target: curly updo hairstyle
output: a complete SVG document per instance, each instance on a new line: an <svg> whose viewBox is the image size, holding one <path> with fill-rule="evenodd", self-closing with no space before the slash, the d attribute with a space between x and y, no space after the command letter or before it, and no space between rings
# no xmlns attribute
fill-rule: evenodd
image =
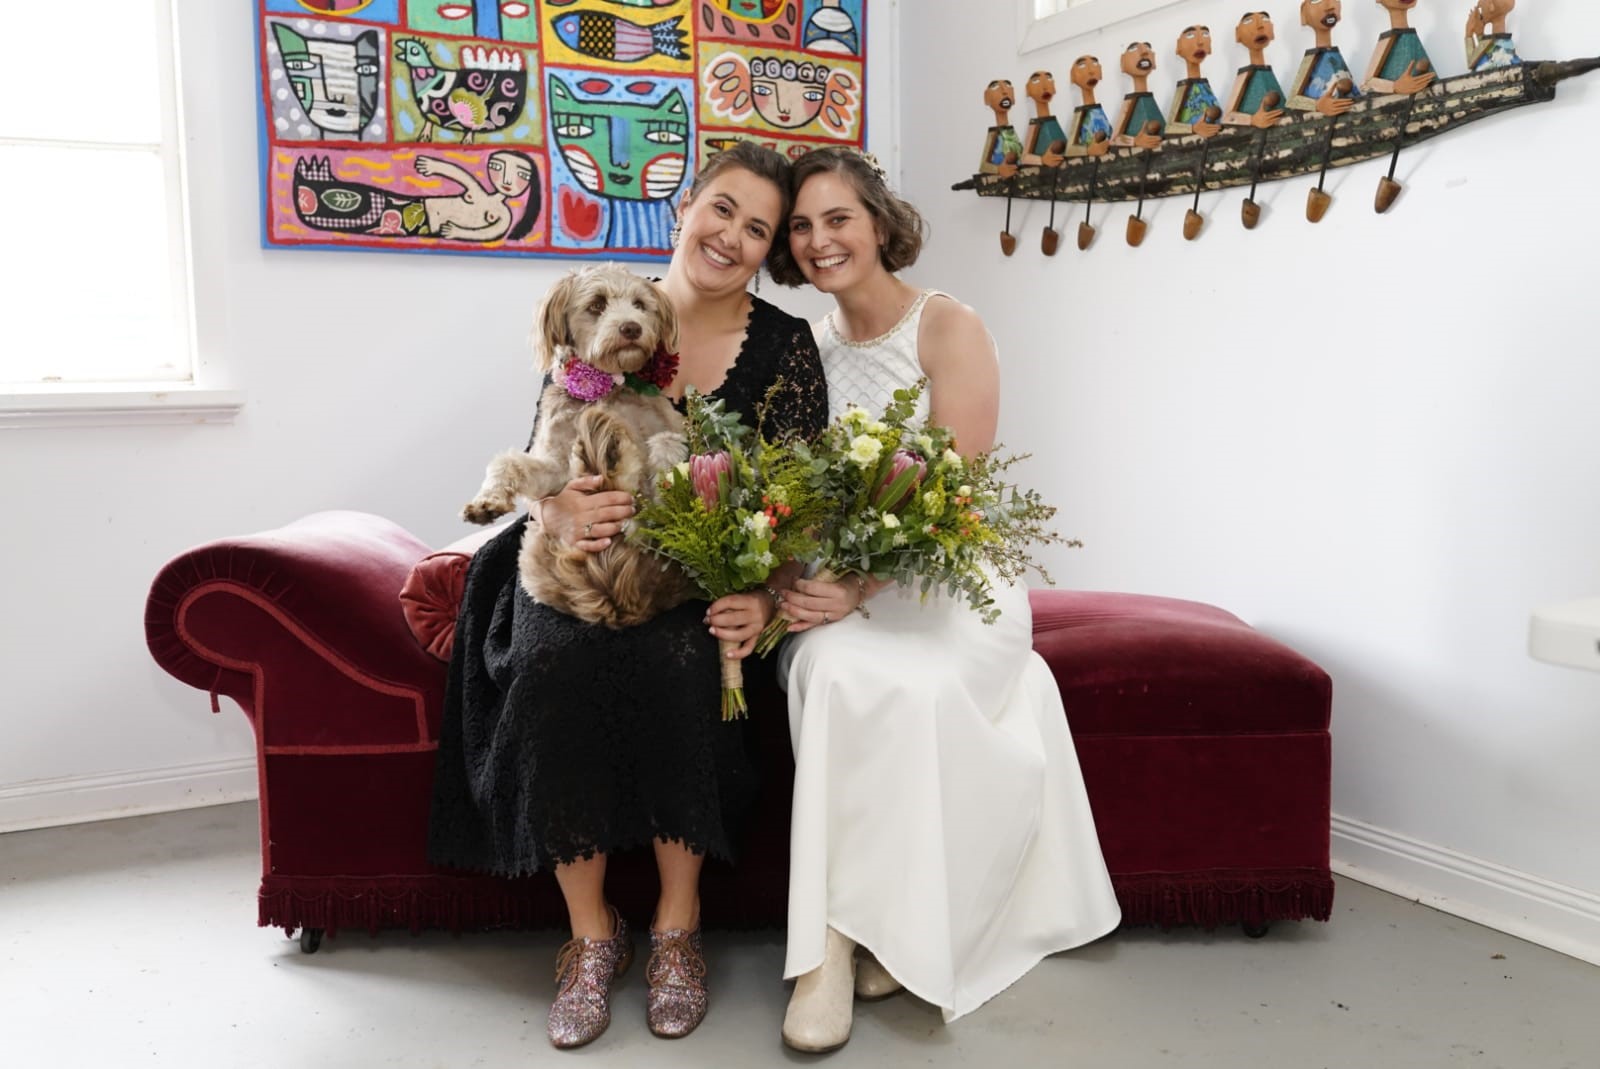
<svg viewBox="0 0 1600 1069"><path fill-rule="evenodd" d="M885 269L892 273L910 266L917 260L927 233L927 225L915 207L892 191L879 170L856 150L844 148L825 147L809 151L790 164L791 188L790 201L794 200L808 178L821 173L838 174L849 184L874 221L881 237L879 257ZM785 240L781 251L776 242L767 262L773 281L793 288L806 281Z"/></svg>

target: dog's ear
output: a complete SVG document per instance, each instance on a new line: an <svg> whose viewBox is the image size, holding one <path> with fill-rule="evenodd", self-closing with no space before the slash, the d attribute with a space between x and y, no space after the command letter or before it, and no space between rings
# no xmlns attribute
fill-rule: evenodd
<svg viewBox="0 0 1600 1069"><path fill-rule="evenodd" d="M557 351L572 344L570 320L571 303L578 284L578 271L572 271L565 275L547 292L535 314L531 338L535 369L546 372L552 370L558 362Z"/></svg>
<svg viewBox="0 0 1600 1069"><path fill-rule="evenodd" d="M679 322L675 306L663 287L658 284L653 284L657 294L661 327L660 344L670 352L677 353L679 348Z"/></svg>

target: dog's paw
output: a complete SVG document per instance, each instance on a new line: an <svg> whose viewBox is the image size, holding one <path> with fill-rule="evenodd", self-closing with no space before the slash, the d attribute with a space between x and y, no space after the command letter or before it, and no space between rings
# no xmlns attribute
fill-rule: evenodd
<svg viewBox="0 0 1600 1069"><path fill-rule="evenodd" d="M513 510L514 502L481 496L463 506L460 515L465 521L480 525L488 525Z"/></svg>

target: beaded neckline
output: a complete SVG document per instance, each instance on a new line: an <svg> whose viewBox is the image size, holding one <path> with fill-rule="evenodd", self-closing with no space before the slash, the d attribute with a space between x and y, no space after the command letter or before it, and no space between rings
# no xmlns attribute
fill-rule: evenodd
<svg viewBox="0 0 1600 1069"><path fill-rule="evenodd" d="M830 331L844 346L861 349L876 347L902 330L920 311L928 299L934 294L934 290L923 290L913 302L901 319L887 331L874 338L858 341L845 338L835 322L834 312L830 311L826 319Z"/></svg>

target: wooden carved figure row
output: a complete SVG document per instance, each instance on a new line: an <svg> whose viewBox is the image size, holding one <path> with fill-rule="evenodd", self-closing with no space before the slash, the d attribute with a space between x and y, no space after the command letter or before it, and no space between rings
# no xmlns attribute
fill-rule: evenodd
<svg viewBox="0 0 1600 1069"><path fill-rule="evenodd" d="M1238 167L1251 188L1241 208L1244 227L1254 229L1262 214L1255 198L1272 133L1290 115L1305 116L1296 123L1319 121L1320 152L1299 173L1316 170L1319 182L1308 194L1306 218L1318 223L1333 200L1323 187L1337 136L1352 108L1371 99L1405 97L1389 172L1381 181L1374 207L1385 213L1401 192L1394 173L1418 96L1434 83L1438 75L1409 19L1420 0L1374 0L1389 15L1390 27L1380 35L1364 78L1358 84L1333 35L1343 18L1343 0L1301 0L1298 20L1314 37L1286 93L1265 55L1277 32L1269 12L1246 12L1235 25L1234 39L1247 55L1224 101L1204 74L1204 64L1215 52L1210 28L1201 24L1183 28L1174 49L1185 68L1164 115L1148 83L1157 68L1157 53L1149 42L1132 41L1122 53L1119 66L1131 86L1113 123L1097 97L1105 75L1099 58L1088 54L1073 61L1070 81L1082 97L1064 128L1054 110L1058 84L1050 70L1033 71L1024 85L1033 113L1020 137L1009 116L1018 99L1012 81L997 78L985 87L984 102L994 116L986 137L978 174L1004 180L1008 217L1001 244L1007 256L1015 250L1015 237L1010 234L1010 199L1018 177L1044 176L1052 207L1041 248L1053 256L1059 243L1053 211L1064 167L1086 156L1087 188L1065 196L1086 201L1086 214L1078 234L1079 249L1088 249L1096 234L1090 215L1100 187L1101 164L1115 148L1138 163L1135 195L1124 189L1119 199L1137 199L1127 227L1127 243L1138 247L1148 231L1142 213L1155 163L1168 140L1185 139L1177 158L1198 160L1184 187L1194 185L1194 203L1185 216L1184 236L1193 241L1205 226L1199 203L1211 161L1211 142L1225 129L1243 130L1247 141L1229 141L1227 167ZM1484 71L1522 64L1505 23L1517 0L1475 0L1466 20L1465 46L1468 71ZM1025 195L1043 198L1034 179Z"/></svg>

